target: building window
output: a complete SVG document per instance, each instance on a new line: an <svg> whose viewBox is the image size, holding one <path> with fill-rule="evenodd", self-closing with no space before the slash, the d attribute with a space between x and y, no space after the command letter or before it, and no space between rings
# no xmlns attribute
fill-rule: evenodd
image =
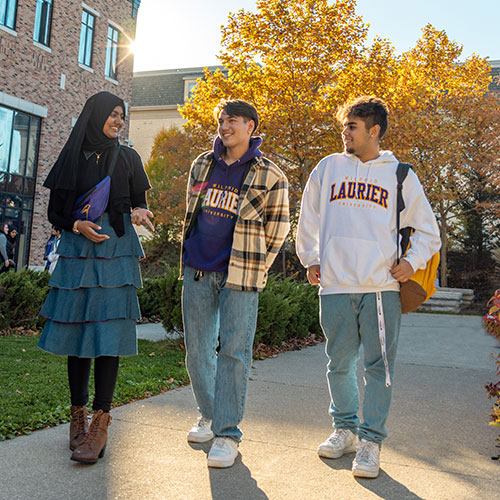
<svg viewBox="0 0 500 500"><path fill-rule="evenodd" d="M93 38L95 21L95 16L83 9L82 14L80 41L78 62L86 66L91 67L92 59Z"/></svg>
<svg viewBox="0 0 500 500"><path fill-rule="evenodd" d="M137 16L137 12L139 8L141 0L130 0L132 3L132 18L134 18Z"/></svg>
<svg viewBox="0 0 500 500"><path fill-rule="evenodd" d="M108 26L107 46L106 51L106 55L105 76L116 80L117 49L118 47L118 39L119 31L112 27L113 26Z"/></svg>
<svg viewBox="0 0 500 500"><path fill-rule="evenodd" d="M195 87L196 87L196 82L188 82L188 98L191 98Z"/></svg>
<svg viewBox="0 0 500 500"><path fill-rule="evenodd" d="M17 6L17 0L0 0L0 24L11 29L15 29L16 16Z"/></svg>
<svg viewBox="0 0 500 500"><path fill-rule="evenodd" d="M194 90L197 84L197 80L185 80L184 83L184 101L186 101L191 98Z"/></svg>
<svg viewBox="0 0 500 500"><path fill-rule="evenodd" d="M40 118L25 113L0 106L0 224L8 223L16 227L18 231L18 240L16 248L15 260L19 268L28 264L31 227L35 189L40 126L41 122Z"/></svg>
<svg viewBox="0 0 500 500"><path fill-rule="evenodd" d="M37 0L36 7L34 37L35 41L48 47L50 43L52 12L53 4L52 0Z"/></svg>

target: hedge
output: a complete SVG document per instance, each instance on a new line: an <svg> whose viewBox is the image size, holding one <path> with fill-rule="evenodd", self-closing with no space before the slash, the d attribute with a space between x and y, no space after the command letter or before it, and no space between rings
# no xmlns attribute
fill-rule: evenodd
<svg viewBox="0 0 500 500"><path fill-rule="evenodd" d="M38 315L49 289L48 284L50 274L46 271L40 272L27 269L23 269L22 271L18 272L11 271L0 274L0 330L19 327L30 328L38 328L44 325L45 320Z"/></svg>
<svg viewBox="0 0 500 500"><path fill-rule="evenodd" d="M318 334L320 330L318 314L318 301L317 288L304 283L298 282L291 278L283 279L274 274L269 279L265 290L259 294L259 307L255 342L270 345L278 345L285 339L295 337L305 337L310 333ZM17 327L36 328L43 326L44 320L37 315L49 290L48 281L50 276L48 272L39 272L26 269L18 273L10 272L0 275L0 330ZM178 268L168 268L162 276L144 278L142 288L137 291L142 314L146 318L160 315L166 331L182 331L181 296L183 282L178 280Z"/></svg>
<svg viewBox="0 0 500 500"><path fill-rule="evenodd" d="M179 273L178 268L167 268L166 273L161 276L143 279L143 288L138 290L138 295L142 316L146 318L152 317L159 314L166 330L171 331L175 330L182 331L183 327L182 323L181 302L182 281L178 280Z"/></svg>
<svg viewBox="0 0 500 500"><path fill-rule="evenodd" d="M259 295L259 307L255 343L261 342L270 345L276 345L291 337L305 337L310 333L318 334L320 330L318 311L318 301L317 288L304 283L297 282L291 278L283 279L275 275L269 278L266 288ZM175 330L182 331L181 298L182 282L178 280L178 269L170 268L163 276L144 279L144 288L139 291L139 299L143 316L147 317L156 314L160 314L164 326L168 331Z"/></svg>

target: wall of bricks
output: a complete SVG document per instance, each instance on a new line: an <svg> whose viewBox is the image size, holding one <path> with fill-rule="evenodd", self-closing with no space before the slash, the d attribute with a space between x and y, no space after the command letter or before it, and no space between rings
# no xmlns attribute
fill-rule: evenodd
<svg viewBox="0 0 500 500"><path fill-rule="evenodd" d="M36 2L32 0L18 0L16 35L6 30L0 30L0 91L13 97L20 98L47 108L47 117L42 120L30 250L29 265L43 265L43 250L51 228L46 216L49 191L42 184L70 133L73 119L77 118L87 98L96 92L107 90L119 96L130 104L131 98L133 59L127 47L128 43L127 37L131 40L135 38L135 27L136 19L132 19L132 3L128 0L87 0L83 3L75 0L58 0L54 2L50 48L50 52L36 45L33 41ZM92 64L93 72L79 67L78 58L82 11L83 6L89 6L100 14L95 20ZM117 76L117 84L104 77L107 34L109 20L123 28L119 41ZM122 131L122 139L128 138L128 126ZM65 75L65 89L61 88L61 75Z"/></svg>

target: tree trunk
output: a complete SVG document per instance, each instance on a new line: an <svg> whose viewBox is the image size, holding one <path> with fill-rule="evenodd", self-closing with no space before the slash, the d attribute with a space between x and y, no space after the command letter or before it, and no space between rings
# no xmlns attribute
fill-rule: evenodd
<svg viewBox="0 0 500 500"><path fill-rule="evenodd" d="M447 266L448 236L448 231L445 214L441 214L440 234L441 238L440 263L440 272L439 281L441 287L447 287L448 285Z"/></svg>
<svg viewBox="0 0 500 500"><path fill-rule="evenodd" d="M282 270L283 278L286 278L286 251L285 249L286 239L281 249L282 255Z"/></svg>

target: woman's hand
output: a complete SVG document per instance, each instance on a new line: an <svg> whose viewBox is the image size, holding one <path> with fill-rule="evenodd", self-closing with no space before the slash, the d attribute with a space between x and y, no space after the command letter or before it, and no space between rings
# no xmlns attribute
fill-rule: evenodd
<svg viewBox="0 0 500 500"><path fill-rule="evenodd" d="M132 210L131 215L132 223L135 225L141 225L145 224L149 226L149 228L153 231L155 230L153 225L150 220L153 216L152 212L144 208L137 207Z"/></svg>
<svg viewBox="0 0 500 500"><path fill-rule="evenodd" d="M97 233L96 230L101 230L101 227L93 222L86 220L81 220L77 222L76 228L78 232L91 241L95 243L100 243L108 239L109 239L109 235Z"/></svg>

